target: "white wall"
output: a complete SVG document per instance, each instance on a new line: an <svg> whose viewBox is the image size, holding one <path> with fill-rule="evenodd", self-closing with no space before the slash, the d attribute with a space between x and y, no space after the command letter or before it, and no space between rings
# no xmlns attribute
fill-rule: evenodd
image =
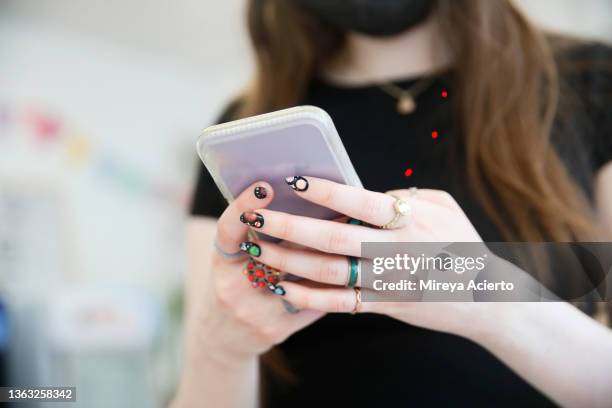
<svg viewBox="0 0 612 408"><path fill-rule="evenodd" d="M180 226L185 199L192 186L196 161L193 144L201 129L210 123L227 100L244 86L249 72L247 42L241 27L240 2L216 2L214 7L203 1L164 2L134 1L59 1L7 1L0 10L0 102L11 111L11 127L2 129L5 134L0 150L0 176L12 184L51 185L61 198L62 214L66 214L64 235L71 248L69 258L70 275L115 282L146 283L156 289L168 283L167 278L182 269L180 252L182 236ZM28 128L30 110L59 121L62 128L54 141L42 146ZM82 139L88 151L77 167L66 153L74 142ZM153 195L164 194L163 189L171 190L170 205Z"/></svg>
<svg viewBox="0 0 612 408"><path fill-rule="evenodd" d="M527 11L534 20L543 26L566 32L588 37L593 37L604 40L612 41L612 1L608 0L515 0L523 9Z"/></svg>

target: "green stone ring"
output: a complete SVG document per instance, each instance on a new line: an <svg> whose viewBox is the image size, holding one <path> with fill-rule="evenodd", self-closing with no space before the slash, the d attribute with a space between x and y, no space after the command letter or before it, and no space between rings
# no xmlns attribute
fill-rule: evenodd
<svg viewBox="0 0 612 408"><path fill-rule="evenodd" d="M359 271L359 260L354 257L347 257L349 264L349 272L346 287L354 288L357 283L358 279ZM362 221L352 218L348 218L347 224L356 225L365 225Z"/></svg>
<svg viewBox="0 0 612 408"><path fill-rule="evenodd" d="M359 260L355 257L349 257L351 256L347 257L347 258L349 262L349 271L348 280L346 286L350 288L354 288L357 283L358 279L359 271Z"/></svg>

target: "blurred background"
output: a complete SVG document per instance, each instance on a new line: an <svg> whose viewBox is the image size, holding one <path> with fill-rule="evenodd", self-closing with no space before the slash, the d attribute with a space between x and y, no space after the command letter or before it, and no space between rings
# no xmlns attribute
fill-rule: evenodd
<svg viewBox="0 0 612 408"><path fill-rule="evenodd" d="M0 0L0 385L49 385L77 386L78 403L72 407L163 407L173 395L180 366L182 276L185 265L183 228L198 164L194 143L201 130L212 122L225 104L247 83L252 65L243 19L245 0L223 1L183 0ZM605 40L612 40L612 0L523 0L518 3L540 24L550 29Z"/></svg>

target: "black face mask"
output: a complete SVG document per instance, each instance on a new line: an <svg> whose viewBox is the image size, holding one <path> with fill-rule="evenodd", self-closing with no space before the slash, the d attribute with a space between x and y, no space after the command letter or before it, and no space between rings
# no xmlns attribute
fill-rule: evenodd
<svg viewBox="0 0 612 408"><path fill-rule="evenodd" d="M398 34L424 21L428 16L436 0L293 0L306 10L323 21L343 31L353 31L372 36L390 36Z"/></svg>

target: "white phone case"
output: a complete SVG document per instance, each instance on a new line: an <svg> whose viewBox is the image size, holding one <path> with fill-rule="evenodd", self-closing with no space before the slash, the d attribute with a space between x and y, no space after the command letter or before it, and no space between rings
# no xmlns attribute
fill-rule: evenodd
<svg viewBox="0 0 612 408"><path fill-rule="evenodd" d="M339 216L336 212L311 203L298 197L285 182L285 177L298 176L310 176L323 178L358 187L362 186L332 121L329 115L322 109L312 106L300 106L217 125L206 128L197 141L197 150L199 155L224 197L230 202L248 186L257 181L267 181L273 186L275 196L273 201L268 208L289 213L317 218L330 219Z"/></svg>

